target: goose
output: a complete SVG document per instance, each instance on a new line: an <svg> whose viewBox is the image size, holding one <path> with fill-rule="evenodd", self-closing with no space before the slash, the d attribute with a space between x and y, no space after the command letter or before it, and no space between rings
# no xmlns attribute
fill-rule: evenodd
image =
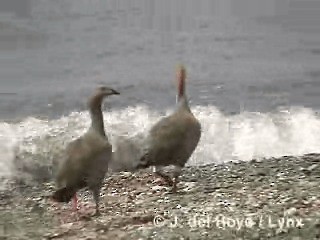
<svg viewBox="0 0 320 240"><path fill-rule="evenodd" d="M178 68L176 76L177 86L177 102L175 111L170 115L163 118L152 127L146 141L147 146L144 153L139 162L136 168L146 168L150 166L154 167L154 173L162 178L172 186L172 192L176 194L178 180L182 170L185 165L197 146L201 136L201 125L191 111L185 91L186 85L186 70L184 66L180 65ZM174 169L172 178L162 171L164 166L174 165Z"/></svg>
<svg viewBox="0 0 320 240"><path fill-rule="evenodd" d="M91 97L88 103L91 120L91 125L85 134L67 145L64 158L58 170L56 180L59 188L52 194L52 199L58 202L69 202L73 197L75 206L77 205L77 199L76 195L79 190L86 187L92 192L96 206L96 210L95 215L100 215L99 204L100 190L106 173L108 169L108 163L112 156L112 146L109 142L104 129L104 125L103 116L101 108L103 99L108 96L113 95L117 95L120 93L108 87L103 86L96 89L95 93Z"/></svg>

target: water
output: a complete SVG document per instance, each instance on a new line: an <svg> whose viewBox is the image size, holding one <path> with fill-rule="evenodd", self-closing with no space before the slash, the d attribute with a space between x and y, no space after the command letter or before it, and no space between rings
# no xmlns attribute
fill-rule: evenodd
<svg viewBox="0 0 320 240"><path fill-rule="evenodd" d="M234 160L249 160L253 158L274 157L284 155L298 155L311 152L319 152L319 136L320 120L317 114L320 104L319 98L320 86L320 4L312 0L262 1L243 0L213 1L156 1L152 0L144 1L74 1L24 0L25 7L17 0L0 7L0 149L0 176L6 177L16 174L17 165L23 170L31 168L50 168L67 142L83 133L89 123L86 100L96 85L105 84L120 91L121 95L107 100L104 108L106 129L115 148L120 137L128 137L136 140L146 133L155 121L172 110L175 102L174 78L176 65L181 62L188 68L188 93L193 111L203 125L203 133L200 144L189 163L194 164L218 163Z"/></svg>

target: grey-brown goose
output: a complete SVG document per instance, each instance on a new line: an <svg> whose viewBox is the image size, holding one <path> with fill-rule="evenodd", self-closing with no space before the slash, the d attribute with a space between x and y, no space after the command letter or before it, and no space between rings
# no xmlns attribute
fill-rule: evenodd
<svg viewBox="0 0 320 240"><path fill-rule="evenodd" d="M183 66L179 66L176 77L177 81L177 103L176 110L170 115L163 118L151 128L147 141L147 148L146 152L140 160L137 168L145 168L153 165L155 173L163 178L173 186L172 192L176 192L177 190L178 177L180 176L182 168L183 168L197 146L201 135L201 126L199 122L192 113L189 107L187 97L185 93L185 87L186 71ZM172 178L162 172L162 167L169 165L174 165L174 170Z"/></svg>
<svg viewBox="0 0 320 240"><path fill-rule="evenodd" d="M58 171L57 178L57 183L60 188L52 195L52 199L59 202L69 202L73 196L76 202L76 194L78 190L86 187L93 192L93 196L96 204L96 215L100 215L99 206L99 202L100 190L106 173L108 169L108 162L110 161L112 154L112 147L105 133L104 127L103 116L101 108L102 102L105 97L110 95L119 94L117 91L107 87L100 87L89 100L88 104L91 118L91 126L85 134L77 139L69 143L66 149L65 156Z"/></svg>

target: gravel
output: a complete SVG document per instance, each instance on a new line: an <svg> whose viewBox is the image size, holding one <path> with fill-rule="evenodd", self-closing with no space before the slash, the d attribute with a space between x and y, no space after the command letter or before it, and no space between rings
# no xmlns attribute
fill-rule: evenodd
<svg viewBox="0 0 320 240"><path fill-rule="evenodd" d="M102 193L101 208L102 216L93 218L94 204L91 194L86 191L79 192L81 209L74 212L70 204L53 203L49 198L54 188L53 182L47 182L40 185L28 185L18 184L14 182L8 183L8 188L0 193L0 239L115 239L297 239L320 239L320 233L320 154L308 154L300 157L284 156L280 158L272 158L259 161L253 160L249 162L231 162L220 165L210 165L195 167L186 167L180 180L178 194L171 193L171 188L162 183L152 175L150 171L113 173L106 178Z"/></svg>

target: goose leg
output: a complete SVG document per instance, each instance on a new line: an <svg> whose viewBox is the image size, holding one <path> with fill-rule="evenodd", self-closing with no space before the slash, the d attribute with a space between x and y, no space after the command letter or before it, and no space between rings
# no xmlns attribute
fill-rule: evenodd
<svg viewBox="0 0 320 240"><path fill-rule="evenodd" d="M76 211L78 210L78 203L77 192L73 197L73 210Z"/></svg>
<svg viewBox="0 0 320 240"><path fill-rule="evenodd" d="M162 167L163 166L155 166L153 170L154 174L157 176L161 177L165 182L171 186L173 185L173 182L169 175L168 175L164 173L163 174Z"/></svg>
<svg viewBox="0 0 320 240"><path fill-rule="evenodd" d="M172 193L177 193L177 186L178 180L178 176L174 178L173 182Z"/></svg>
<svg viewBox="0 0 320 240"><path fill-rule="evenodd" d="M100 216L101 214L99 208L100 192L99 188L100 189L101 188L95 187L93 190L93 195L96 206L96 210L94 216Z"/></svg>
<svg viewBox="0 0 320 240"><path fill-rule="evenodd" d="M173 185L172 192L175 193L177 192L177 189L178 179L181 173L182 169L182 167L178 166L174 166L173 177Z"/></svg>

